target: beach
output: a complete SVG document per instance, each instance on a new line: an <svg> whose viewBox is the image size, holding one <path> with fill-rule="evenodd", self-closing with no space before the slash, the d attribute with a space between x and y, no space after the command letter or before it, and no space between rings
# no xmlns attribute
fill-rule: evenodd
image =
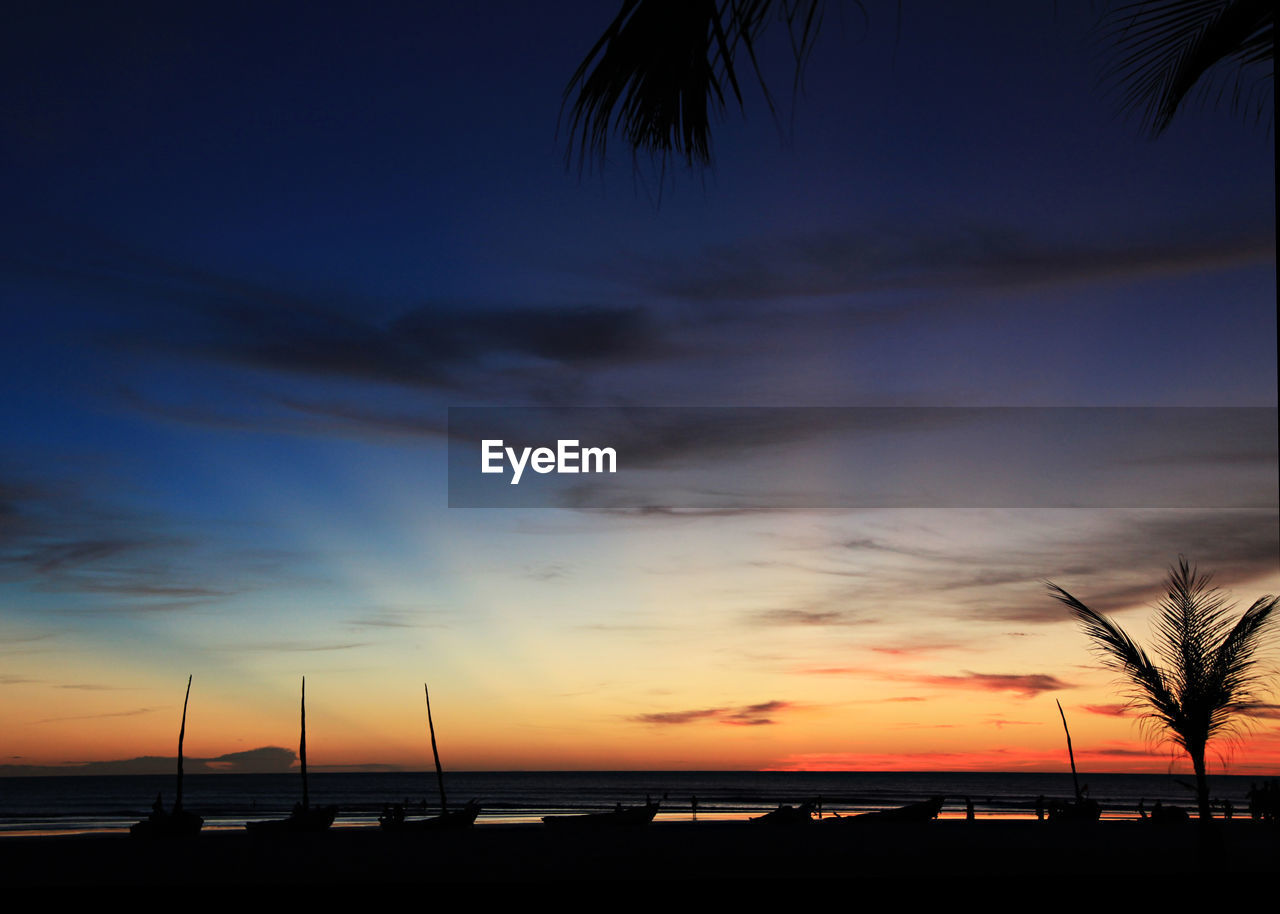
<svg viewBox="0 0 1280 914"><path fill-rule="evenodd" d="M8 884L59 886L209 884L338 885L459 882L464 883L697 880L702 881L1005 878L1021 876L1183 878L1192 873L1242 876L1280 873L1280 829L1249 820L1217 821L1207 841L1196 824L1160 828L1144 822L1105 822L1079 827L1013 820L976 821L950 820L924 823L827 823L775 828L749 822L661 822L633 829L558 830L539 825L483 825L454 833L391 835L369 827L335 828L326 833L265 839L237 830L207 831L189 839L147 841L120 834L0 838L0 877Z"/></svg>

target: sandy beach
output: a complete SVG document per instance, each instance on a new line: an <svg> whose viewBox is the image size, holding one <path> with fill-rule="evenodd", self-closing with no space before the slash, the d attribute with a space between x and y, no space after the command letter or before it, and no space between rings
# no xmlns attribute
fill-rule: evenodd
<svg viewBox="0 0 1280 914"><path fill-rule="evenodd" d="M828 825L772 828L744 822L659 823L634 830L559 831L536 825L484 825L454 834L388 835L375 828L335 828L328 833L264 840L240 831L206 832L187 840L142 841L123 834L0 838L0 877L9 885L326 884L707 880L712 881L823 879L831 880L1045 877L1173 877L1198 872L1226 875L1280 873L1280 830L1247 820L1216 823L1213 840L1202 841L1199 827L1156 828L1141 822L1108 822L1081 828L1000 820L987 822L939 821L926 824Z"/></svg>

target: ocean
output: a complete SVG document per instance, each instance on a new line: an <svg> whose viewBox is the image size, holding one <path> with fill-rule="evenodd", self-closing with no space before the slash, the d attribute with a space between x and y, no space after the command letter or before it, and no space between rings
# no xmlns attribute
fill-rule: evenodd
<svg viewBox="0 0 1280 914"><path fill-rule="evenodd" d="M697 797L699 819L740 819L821 796L824 814L852 814L901 805L940 795L948 798L941 817L963 817L970 799L977 817L1034 817L1037 797L1068 799L1074 794L1070 773L928 772L695 772L613 771L609 772L450 772L444 777L451 809L475 797L484 809L477 824L535 822L543 815L598 811L645 802L646 797L663 802L658 820L688 820L692 815L692 797ZM122 830L148 813L158 791L170 806L175 782L171 775L0 777L0 834L78 833ZM435 772L355 773L315 772L308 779L311 803L340 807L337 826L372 826L387 803L407 803L410 815L439 811ZM192 774L184 779L184 807L205 816L206 828L239 828L247 820L285 815L302 796L297 773L268 774ZM1140 800L1149 808L1158 800L1194 811L1195 800L1186 777L1165 775L1091 773L1080 777L1089 797L1101 803L1104 818L1135 818ZM1212 776L1211 789L1219 815L1222 800L1229 800L1238 816L1247 816L1247 794L1256 776Z"/></svg>

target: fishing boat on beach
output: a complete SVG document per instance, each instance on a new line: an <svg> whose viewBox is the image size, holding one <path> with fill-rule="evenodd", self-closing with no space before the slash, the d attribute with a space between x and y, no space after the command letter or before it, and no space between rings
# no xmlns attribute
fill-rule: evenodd
<svg viewBox="0 0 1280 914"><path fill-rule="evenodd" d="M787 804L780 804L777 809L757 817L752 817L749 821L766 825L785 825L806 824L813 821L813 815L818 806L818 800L810 800L793 807Z"/></svg>
<svg viewBox="0 0 1280 914"><path fill-rule="evenodd" d="M945 797L936 796L927 800L875 811L848 816L835 815L823 821L839 823L894 822L927 822L937 818L945 802Z"/></svg>
<svg viewBox="0 0 1280 914"><path fill-rule="evenodd" d="M164 810L162 796L158 793L149 817L130 826L130 834L139 837L174 837L198 834L203 825L203 817L183 809L183 771L185 724L192 678L189 674L178 740L177 775L174 806L171 810Z"/></svg>
<svg viewBox="0 0 1280 914"><path fill-rule="evenodd" d="M1074 799L1069 801L1052 801L1048 808L1048 821L1052 823L1093 823L1099 821L1101 814L1101 807L1099 803L1087 797L1087 787L1081 788L1075 762L1072 741L1062 705L1057 700L1057 706L1063 724L1073 781Z"/></svg>
<svg viewBox="0 0 1280 914"><path fill-rule="evenodd" d="M542 820L546 825L561 828L602 828L635 827L649 824L655 817L659 809L660 803L650 801L641 806L624 807L619 803L613 811L598 813L544 816Z"/></svg>
<svg viewBox="0 0 1280 914"><path fill-rule="evenodd" d="M302 682L301 715L301 731L299 751L300 765L303 789L301 801L295 804L290 815L283 819L255 821L246 822L246 829L255 834L267 834L324 831L332 825L338 811L337 807L333 805L314 807L310 805L307 774L306 753L305 692L305 676Z"/></svg>
<svg viewBox="0 0 1280 914"><path fill-rule="evenodd" d="M398 804L386 807L378 822L383 831L393 832L465 828L474 824L481 810L481 805L473 798L459 810L449 811L445 792L443 774L434 728L427 684L424 683L430 739L437 776L441 812L438 816L412 819L407 818L404 805Z"/></svg>
<svg viewBox="0 0 1280 914"><path fill-rule="evenodd" d="M474 824L481 810L481 805L474 799L467 803L459 810L445 811L436 816L420 818L407 818L405 808L401 803L384 808L384 812L377 822L384 831L393 832L464 828Z"/></svg>

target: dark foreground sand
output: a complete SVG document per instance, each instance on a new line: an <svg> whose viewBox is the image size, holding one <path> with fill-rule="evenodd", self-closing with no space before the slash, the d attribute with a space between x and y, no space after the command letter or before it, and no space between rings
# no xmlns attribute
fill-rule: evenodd
<svg viewBox="0 0 1280 914"><path fill-rule="evenodd" d="M998 821L937 821L924 824L879 824L770 827L744 822L662 823L627 831L557 831L538 825L482 825L457 833L390 835L373 828L338 828L322 834L265 839L242 832L209 832L184 840L146 841L123 835L0 838L0 877L6 885L289 884L293 885L596 880L906 879L972 877L998 882L1012 877L1041 875L1068 879L1111 876L1184 879L1197 873L1246 876L1280 873L1280 829L1244 820L1219 823L1208 841L1196 825L1160 829L1141 822L1108 822L1086 827L1063 827L1032 822Z"/></svg>

